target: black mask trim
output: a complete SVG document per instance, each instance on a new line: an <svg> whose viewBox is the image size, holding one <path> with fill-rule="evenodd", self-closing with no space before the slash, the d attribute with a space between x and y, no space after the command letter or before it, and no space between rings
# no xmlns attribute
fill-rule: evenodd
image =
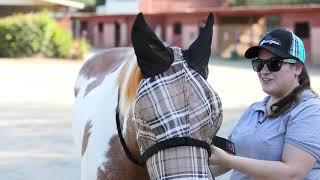
<svg viewBox="0 0 320 180"><path fill-rule="evenodd" d="M137 61L141 71L143 78L147 78L161 73L165 71L170 67L174 60L173 52L171 48L165 46L161 41L151 29L146 22L142 13L139 13L136 18L132 28L131 34L131 38L134 50L137 57Z"/></svg>
<svg viewBox="0 0 320 180"><path fill-rule="evenodd" d="M208 75L208 65L211 53L211 48L213 29L213 25L214 21L212 12L210 13L207 19L205 27L202 29L197 39L192 43L188 49L183 52L184 59L186 60L189 66L197 72L205 79L207 79Z"/></svg>

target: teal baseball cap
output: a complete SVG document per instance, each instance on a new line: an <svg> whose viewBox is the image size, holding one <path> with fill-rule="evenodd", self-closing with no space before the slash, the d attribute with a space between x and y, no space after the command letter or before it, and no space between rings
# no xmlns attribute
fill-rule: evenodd
<svg viewBox="0 0 320 180"><path fill-rule="evenodd" d="M306 58L304 45L301 39L298 37L292 32L285 29L276 29L272 31L271 31L261 38L259 45L250 47L245 53L245 57L249 59L256 58L258 55L260 49L265 49L278 56L282 58L289 58L298 60L304 63Z"/></svg>

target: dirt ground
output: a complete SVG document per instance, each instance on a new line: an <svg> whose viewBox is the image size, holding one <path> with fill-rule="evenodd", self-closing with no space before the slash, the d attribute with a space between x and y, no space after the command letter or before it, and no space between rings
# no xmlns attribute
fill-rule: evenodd
<svg viewBox="0 0 320 180"><path fill-rule="evenodd" d="M72 106L74 98L73 93L73 87L75 79L80 67L83 62L79 61L69 61L38 59L0 59L0 81L1 85L0 92L0 180L80 180L80 171L79 150L75 148L71 134L71 120ZM261 99L264 95L261 90L258 80L248 61L216 60L210 64L210 74L209 81L222 99L224 111L224 121L218 135L227 136L244 108L256 100ZM320 67L317 68L311 68L310 74L313 87L320 94ZM215 179L222 180L228 179L229 174L217 178Z"/></svg>

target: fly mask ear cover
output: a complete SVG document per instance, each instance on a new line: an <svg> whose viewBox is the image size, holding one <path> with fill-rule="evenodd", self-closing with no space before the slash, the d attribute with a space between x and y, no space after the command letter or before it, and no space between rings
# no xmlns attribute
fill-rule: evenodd
<svg viewBox="0 0 320 180"><path fill-rule="evenodd" d="M208 75L208 65L211 53L211 48L213 29L213 25L214 21L212 12L210 13L207 19L205 27L202 29L198 37L190 46L187 50L185 50L183 54L189 66L199 73L204 79L207 79Z"/></svg>
<svg viewBox="0 0 320 180"><path fill-rule="evenodd" d="M160 41L156 35L147 24L145 21L142 13L139 13L136 18L134 23L132 27L131 36L133 46L137 57L137 61L140 69L142 73L143 78L145 78L153 76L163 72L169 68L173 62L174 57L171 48L167 47Z"/></svg>

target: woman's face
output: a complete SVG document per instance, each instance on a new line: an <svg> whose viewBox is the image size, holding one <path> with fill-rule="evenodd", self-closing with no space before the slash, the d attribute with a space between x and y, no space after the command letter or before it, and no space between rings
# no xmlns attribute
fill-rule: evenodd
<svg viewBox="0 0 320 180"><path fill-rule="evenodd" d="M263 69L259 72L258 71L258 75L263 91L273 97L273 98L280 99L284 97L290 93L293 89L299 85L298 78L302 70L302 65L298 63L299 64L293 64L283 63L280 70L275 72L270 71L267 66L268 65L264 65ZM258 58L269 61L270 58L276 57L275 55L264 49L261 49L258 54Z"/></svg>

